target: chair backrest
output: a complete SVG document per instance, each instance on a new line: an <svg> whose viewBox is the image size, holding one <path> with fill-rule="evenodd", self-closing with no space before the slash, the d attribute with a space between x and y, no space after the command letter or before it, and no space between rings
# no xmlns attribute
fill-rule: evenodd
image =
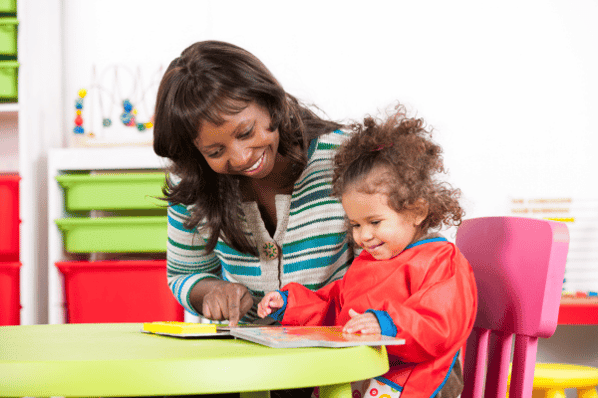
<svg viewBox="0 0 598 398"><path fill-rule="evenodd" d="M531 398L538 337L549 338L556 328L569 241L568 227L562 222L516 217L489 217L465 220L457 231L456 244L473 268L478 291L478 310L476 320L465 350L464 373L465 384L462 398L505 398L510 364L513 336L516 335L509 393L510 398Z"/></svg>

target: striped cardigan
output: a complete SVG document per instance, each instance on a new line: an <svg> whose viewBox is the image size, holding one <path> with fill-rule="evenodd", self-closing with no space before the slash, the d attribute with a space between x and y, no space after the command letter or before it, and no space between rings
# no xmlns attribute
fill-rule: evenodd
<svg viewBox="0 0 598 398"><path fill-rule="evenodd" d="M308 151L308 162L305 169L295 184L292 195L276 195L277 228L273 238L266 230L256 202L243 202L242 206L245 216L244 229L261 253L259 257L238 252L219 239L214 251L208 255L205 251L207 237L203 231L185 229L183 225L189 214L189 208L182 205L171 205L168 210L167 278L169 286L175 297L188 312L198 315L189 302L189 294L195 283L206 278L218 278L247 286L254 298L254 306L242 321L250 321L256 318L256 305L266 292L279 289L290 282L296 282L314 290L342 277L353 259L353 252L348 244L344 211L339 201L331 196L332 162L335 151L348 137L348 133L338 130L311 141ZM268 257L268 249L275 243L281 255L275 258Z"/></svg>

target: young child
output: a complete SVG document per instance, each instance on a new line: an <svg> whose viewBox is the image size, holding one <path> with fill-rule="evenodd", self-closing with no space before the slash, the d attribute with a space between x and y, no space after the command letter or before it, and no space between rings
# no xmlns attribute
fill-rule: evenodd
<svg viewBox="0 0 598 398"><path fill-rule="evenodd" d="M457 397L462 389L462 376L458 355L472 329L477 307L477 293L472 269L457 247L436 232L443 226L459 225L464 213L458 202L460 191L437 179L437 174L444 172L441 148L432 141L423 120L405 117L404 107L398 106L396 114L385 121L377 121L368 116L362 124L353 124L353 136L339 150L335 157L335 171L333 181L333 194L340 197L348 219L354 243L363 249L343 278L314 292L297 283L286 284L281 290L266 294L258 306L258 315L275 317L284 325L344 325L343 331L347 333L380 334L406 339L406 345L386 346L391 370L378 378L352 383L354 398L392 397L403 398Z"/></svg>

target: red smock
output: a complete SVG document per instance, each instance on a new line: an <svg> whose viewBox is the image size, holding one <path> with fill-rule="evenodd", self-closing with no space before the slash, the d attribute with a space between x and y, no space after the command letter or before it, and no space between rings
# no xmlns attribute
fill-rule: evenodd
<svg viewBox="0 0 598 398"><path fill-rule="evenodd" d="M454 244L444 240L432 239L418 242L390 260L376 260L364 250L353 262L344 277L314 292L297 283L286 284L281 290L288 291L287 304L282 321L282 325L343 325L350 319L349 308L361 313L369 309L385 311L392 319L397 330L396 337L406 339L405 345L387 346L390 368L387 373L376 379L397 388L402 388L401 398L429 398L440 390L450 371L456 354L464 345L472 329L477 310L477 292L473 272L468 262Z"/></svg>

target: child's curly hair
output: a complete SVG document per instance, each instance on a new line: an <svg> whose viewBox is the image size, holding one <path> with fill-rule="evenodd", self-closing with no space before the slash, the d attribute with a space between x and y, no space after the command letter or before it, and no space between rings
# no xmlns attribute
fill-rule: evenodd
<svg viewBox="0 0 598 398"><path fill-rule="evenodd" d="M338 151L334 159L333 195L340 197L350 185L367 194L382 193L388 195L388 205L397 212L418 206L422 199L428 204L428 214L420 227L423 232L435 229L439 229L443 226L460 225L464 212L459 203L461 191L453 188L448 183L437 180L437 174L445 172L442 156L442 148L431 140L431 131L427 130L422 119L407 118L404 106L398 104L395 114L384 121L377 120L370 116L366 117L363 124L357 123L351 125L354 134Z"/></svg>

